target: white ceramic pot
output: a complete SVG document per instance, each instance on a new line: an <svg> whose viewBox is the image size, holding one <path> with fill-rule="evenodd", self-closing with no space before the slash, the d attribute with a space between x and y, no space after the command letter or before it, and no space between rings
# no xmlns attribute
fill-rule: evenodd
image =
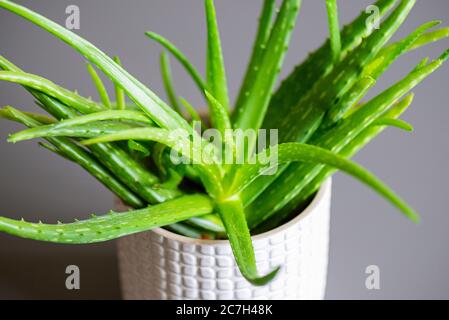
<svg viewBox="0 0 449 320"><path fill-rule="evenodd" d="M253 286L242 277L235 263L230 246L228 241L200 240L184 237L160 228L151 231L122 238L118 242L119 267L123 297L127 299L295 299L323 299L325 292L328 258L331 191L331 183L330 179L322 187L310 205L293 220L271 231L252 237L259 271L262 275L280 264L282 269L274 280L266 286L260 287Z"/></svg>

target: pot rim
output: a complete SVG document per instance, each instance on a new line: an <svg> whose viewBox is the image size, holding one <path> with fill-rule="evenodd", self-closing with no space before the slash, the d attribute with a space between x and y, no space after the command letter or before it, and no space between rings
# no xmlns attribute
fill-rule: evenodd
<svg viewBox="0 0 449 320"><path fill-rule="evenodd" d="M259 240L268 238L273 235L283 231L298 223L302 220L308 217L316 208L330 190L332 184L332 180L333 179L329 178L322 184L319 190L316 194L314 198L308 206L299 214L295 218L284 224L278 227L271 230L251 237L253 241L255 240ZM174 241L182 242L183 244L202 245L220 245L229 244L229 240L215 240L197 239L191 238L181 235L175 233L162 228L155 228L150 231Z"/></svg>

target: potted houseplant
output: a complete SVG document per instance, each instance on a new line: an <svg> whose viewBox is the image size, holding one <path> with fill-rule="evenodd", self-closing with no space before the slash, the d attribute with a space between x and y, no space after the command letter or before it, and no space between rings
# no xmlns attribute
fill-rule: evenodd
<svg viewBox="0 0 449 320"><path fill-rule="evenodd" d="M360 102L387 68L404 53L449 36L448 28L430 30L440 23L435 21L424 24L398 42L388 43L414 6L415 0L378 0L375 4L381 22L378 29L370 22L371 14L365 12L340 31L336 0L326 0L331 37L291 73L276 90L276 83L301 4L301 0L284 0L276 12L276 0L265 0L251 58L236 102L231 112L225 69L213 0L205 0L207 28L207 75L203 77L180 50L160 35L148 31L147 36L158 42L165 50L161 57L161 68L168 99L166 103L122 67L118 58L112 59L89 42L33 11L7 0L0 0L0 7L28 20L70 45L88 60L88 70L101 98L99 102L92 101L36 75L25 72L4 57L0 57L0 80L19 84L32 94L40 107L50 115L22 112L10 106L0 109L0 116L25 125L28 129L11 135L8 139L12 143L38 138L47 140L41 146L81 166L113 192L119 199L116 212L68 223L52 225L0 217L0 231L29 239L69 244L87 244L119 238L119 256L124 298L191 298L195 299L258 298L323 298L326 279L331 182L329 178L337 169L346 172L372 187L413 221L418 222L420 216L374 175L348 159L389 126L412 130L411 126L399 118L413 100L412 89L443 64L449 55L449 50L435 60L425 59L400 81L367 101ZM179 60L200 90L209 108L207 121L203 121L191 105L175 93L167 52ZM115 85L116 100L112 102L94 66L102 71ZM125 103L125 96L129 97L133 104Z"/></svg>

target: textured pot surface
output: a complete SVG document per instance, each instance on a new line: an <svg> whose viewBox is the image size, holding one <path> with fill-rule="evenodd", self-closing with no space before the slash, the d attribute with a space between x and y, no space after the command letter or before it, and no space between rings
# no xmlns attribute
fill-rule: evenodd
<svg viewBox="0 0 449 320"><path fill-rule="evenodd" d="M328 260L331 181L329 180L322 187L311 204L296 218L276 229L253 237L253 243L260 273L264 274L280 264L282 268L277 277L268 286L260 287L252 286L241 275L235 263L230 246L228 241L197 240L178 235L163 229L159 229L122 238L118 242L119 265L123 297L127 299L302 299L324 299Z"/></svg>

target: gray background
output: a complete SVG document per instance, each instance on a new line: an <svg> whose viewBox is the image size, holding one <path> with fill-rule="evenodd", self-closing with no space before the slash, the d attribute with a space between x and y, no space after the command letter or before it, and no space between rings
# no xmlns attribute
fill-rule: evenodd
<svg viewBox="0 0 449 320"><path fill-rule="evenodd" d="M422 214L423 222L418 227L407 221L391 206L358 182L340 174L335 177L328 288L327 299L346 299L449 298L449 232L449 213L447 207L449 183L448 124L449 108L447 104L448 70L447 65L414 90L417 99L405 118L416 126L413 135L390 129L357 156L356 160L383 178ZM77 32L111 54L118 54L129 71L162 95L158 64L160 47L147 39L142 33L147 30L160 32L176 43L203 72L204 60L204 24L202 0L94 0L35 0L20 2L61 23L65 21L65 7L70 4L80 5L81 13L81 29ZM54 222L58 219L67 221L86 216L92 212L101 213L111 209L112 196L92 178L76 166L64 161L37 147L35 141L12 145L5 142L7 134L21 127L2 121L0 125L0 193L1 215L11 217ZM114 242L84 247L71 247L32 242L0 234L0 298L119 298L116 261L114 254ZM0 11L0 33L1 53L29 72L42 75L70 89L76 89L83 95L95 95L81 57L49 35L10 13ZM231 92L235 97L250 49L262 0L216 0ZM286 62L283 75L304 58L307 53L320 45L328 34L324 1L304 0L298 24ZM449 24L449 0L421 0L398 35L404 35L424 22L438 18ZM437 56L449 45L449 40L407 55L381 79L380 89L400 78L424 55ZM15 85L0 83L0 105L8 104L27 110L35 110L30 97ZM199 106L203 103L194 86L177 65L174 69L178 91ZM71 292L64 289L65 267L71 263L81 267L81 291ZM372 1L340 0L342 20L346 24ZM365 288L365 268L373 263L381 269L381 290L371 292Z"/></svg>

